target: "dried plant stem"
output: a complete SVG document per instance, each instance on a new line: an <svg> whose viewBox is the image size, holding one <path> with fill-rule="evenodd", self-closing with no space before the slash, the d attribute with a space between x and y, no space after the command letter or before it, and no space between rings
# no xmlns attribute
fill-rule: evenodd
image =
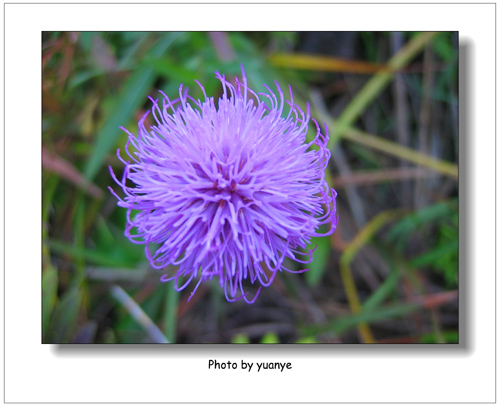
<svg viewBox="0 0 500 406"><path fill-rule="evenodd" d="M315 70L349 73L367 74L380 72L389 70L388 66L381 64L376 64L363 61L356 61L331 57L295 53L293 54L276 54L270 57L270 63L275 66L298 69Z"/></svg>
<svg viewBox="0 0 500 406"><path fill-rule="evenodd" d="M361 306L352 274L350 266L341 262L340 267L341 276L344 287L349 303L352 313L361 313ZM369 326L366 322L361 322L358 326L358 330L361 337L363 343L374 343L375 341L373 335Z"/></svg>
<svg viewBox="0 0 500 406"><path fill-rule="evenodd" d="M169 343L169 342L158 327L153 322L137 303L120 287L116 285L113 285L110 291L112 296L116 300L128 311L131 316L147 333L154 343Z"/></svg>
<svg viewBox="0 0 500 406"><path fill-rule="evenodd" d="M229 36L228 36L227 32L209 32L209 35L214 46L216 52L218 56L221 61L230 61L234 60L235 56L235 52L229 40Z"/></svg>
<svg viewBox="0 0 500 406"><path fill-rule="evenodd" d="M429 154L429 142L432 108L432 101L431 96L433 88L433 50L427 45L424 52L423 92L420 110L418 139L419 145L419 152L423 154ZM425 181L417 180L415 187L415 191L414 195L415 199L415 208L418 209L426 206L428 197L425 192L426 188Z"/></svg>
<svg viewBox="0 0 500 406"><path fill-rule="evenodd" d="M343 137L345 138L363 145L414 163L434 170L444 175L458 179L458 165L441 160L440 160L418 152L382 138L352 128L344 133Z"/></svg>
<svg viewBox="0 0 500 406"><path fill-rule="evenodd" d="M353 185L346 185L346 196L358 229L362 227L367 221L365 212L363 202L355 186ZM338 145L332 152L332 161L337 167L342 176L348 176L352 173L347 159L341 145ZM319 91L312 91L310 94L311 100L318 111L325 115L329 115L323 99ZM327 180L331 188L333 184Z"/></svg>
<svg viewBox="0 0 500 406"><path fill-rule="evenodd" d="M395 105L397 137L399 144L406 147L410 147L410 132L408 112L409 110L407 95L407 90L401 73L396 73L394 77L393 94ZM411 183L408 181L403 181L401 185L401 200L404 207L411 207ZM401 32L393 32L391 35L391 44L393 52L396 53L404 46L404 34ZM401 168L408 168L408 162L402 159L400 163Z"/></svg>
<svg viewBox="0 0 500 406"><path fill-rule="evenodd" d="M342 175L333 177L332 184L337 188L345 187L348 185L358 185L358 186L374 184L386 182L394 182L394 181L435 176L435 173L420 167L414 168L399 168L365 171L359 171L353 172L347 175Z"/></svg>
<svg viewBox="0 0 500 406"><path fill-rule="evenodd" d="M43 168L59 175L87 193L95 199L102 199L104 195L103 191L93 183L89 181L71 164L46 148L42 146L42 164Z"/></svg>

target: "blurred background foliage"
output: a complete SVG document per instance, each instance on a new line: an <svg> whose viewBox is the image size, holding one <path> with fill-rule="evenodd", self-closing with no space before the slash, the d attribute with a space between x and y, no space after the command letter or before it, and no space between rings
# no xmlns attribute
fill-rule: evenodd
<svg viewBox="0 0 500 406"><path fill-rule="evenodd" d="M241 32L219 33L193 32L44 32L42 36L43 110L43 175L42 341L48 343L457 343L458 339L458 38L457 32L425 33L403 32ZM242 63L251 86L259 92L276 81L285 89L291 84L296 103L303 107L310 101L313 117L329 127L331 156L328 182L338 191L337 206L341 221L334 236L312 239L317 249L309 271L303 274L280 274L271 287L263 290L256 304L226 302L217 283L203 285L188 304L189 288L178 294L170 284L159 283L161 272L150 269L142 246L130 243L123 235L126 214L106 188L114 185L107 166L121 174L123 166L116 156L116 150L124 147L127 138L120 125L136 133L138 120L151 106L147 96L158 97L158 88L173 98L182 82L196 99L203 96L194 79L200 80L209 95L220 96L220 84L214 77L215 70L230 76L240 75Z"/></svg>

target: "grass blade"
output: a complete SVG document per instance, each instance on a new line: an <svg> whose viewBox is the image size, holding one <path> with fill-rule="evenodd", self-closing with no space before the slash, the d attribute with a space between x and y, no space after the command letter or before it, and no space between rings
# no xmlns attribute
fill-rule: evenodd
<svg viewBox="0 0 500 406"><path fill-rule="evenodd" d="M419 309L421 306L412 303L410 304L398 304L391 306L379 308L338 318L327 324L316 325L304 327L301 332L301 335L307 336L320 334L330 332L339 335L363 323L370 323L378 321L407 315Z"/></svg>
<svg viewBox="0 0 500 406"><path fill-rule="evenodd" d="M340 271L342 280L352 313L360 313L362 309L354 280L352 276L350 265L352 261L358 252L372 237L380 228L399 214L397 211L387 211L378 214L364 227L359 232L352 241L347 246L340 259ZM366 322L361 322L359 326L360 335L364 343L374 343L374 338L368 325Z"/></svg>
<svg viewBox="0 0 500 406"><path fill-rule="evenodd" d="M363 303L362 307L363 311L366 311L374 309L380 305L396 288L400 277L400 273L394 269L390 274L385 280L371 296Z"/></svg>

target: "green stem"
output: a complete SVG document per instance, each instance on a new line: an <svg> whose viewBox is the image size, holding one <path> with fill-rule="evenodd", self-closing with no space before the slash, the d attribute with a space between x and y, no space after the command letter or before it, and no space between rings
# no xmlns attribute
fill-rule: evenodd
<svg viewBox="0 0 500 406"><path fill-rule="evenodd" d="M166 287L166 294L164 318L164 331L167 338L171 343L175 343L177 322L177 314L179 298L179 293L175 289L175 283L168 283Z"/></svg>

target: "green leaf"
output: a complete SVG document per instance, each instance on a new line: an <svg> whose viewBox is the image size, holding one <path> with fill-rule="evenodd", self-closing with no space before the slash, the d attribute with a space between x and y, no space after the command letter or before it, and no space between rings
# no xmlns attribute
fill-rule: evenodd
<svg viewBox="0 0 500 406"><path fill-rule="evenodd" d="M457 236L457 240L449 243L445 245L440 245L435 248L428 251L423 254L418 256L414 258L410 261L411 266L416 268L431 265L438 261L442 258L450 254L454 254L458 255L458 234Z"/></svg>
<svg viewBox="0 0 500 406"><path fill-rule="evenodd" d="M240 333L241 334L237 334L232 338L231 343L236 344L249 344L250 342L248 335Z"/></svg>
<svg viewBox="0 0 500 406"><path fill-rule="evenodd" d="M429 224L438 222L445 218L449 218L454 212L456 201L450 202L438 202L406 216L394 225L388 233L386 238L390 242L394 242L399 249L402 249L408 242L408 238L416 231L422 231L423 226Z"/></svg>
<svg viewBox="0 0 500 406"><path fill-rule="evenodd" d="M444 338L445 343L449 344L452 343L458 343L459 341L459 336L458 331L446 331L441 333ZM435 333L428 333L430 334L425 334L420 337L420 343L431 344L439 343L440 342L437 338Z"/></svg>
<svg viewBox="0 0 500 406"><path fill-rule="evenodd" d="M105 267L126 268L131 268L135 265L125 260L118 260L111 258L104 253L97 252L97 251L79 247L54 240L49 240L48 245L53 251L62 255L68 255L73 258L77 257L82 258L87 262L88 262Z"/></svg>
<svg viewBox="0 0 500 406"><path fill-rule="evenodd" d="M92 180L99 170L106 156L115 144L121 132L119 127L125 125L132 116L135 111L146 101L146 97L155 79L155 73L152 67L146 65L136 70L125 84L118 98L118 102L102 128L98 133L92 154L87 163L84 174L88 180ZM146 57L160 58L168 48L182 33L170 32L164 35L152 48Z"/></svg>
<svg viewBox="0 0 500 406"><path fill-rule="evenodd" d="M42 327L43 337L47 337L47 332L51 316L57 300L57 296L58 278L57 270L51 266L49 266L43 271L42 280Z"/></svg>
<svg viewBox="0 0 500 406"><path fill-rule="evenodd" d="M311 237L311 243L308 247L308 249L313 249L317 246L316 250L314 252L313 257L313 261L309 265L309 271L305 273L305 279L309 286L317 286L320 282L326 270L326 266L329 258L330 250L330 242L329 237Z"/></svg>
<svg viewBox="0 0 500 406"><path fill-rule="evenodd" d="M453 59L457 51L456 50L452 43L453 39L453 32L444 32L434 38L436 39L433 42L433 50L445 61L449 61Z"/></svg>
<svg viewBox="0 0 500 406"><path fill-rule="evenodd" d="M67 291L62 298L57 306L51 319L47 333L48 338L46 342L49 343L69 343L74 334L78 316L82 302L82 292L80 288L76 287Z"/></svg>
<svg viewBox="0 0 500 406"><path fill-rule="evenodd" d="M176 85L183 83L191 87L191 84L195 84L194 80L198 78L197 73L191 70L183 68L182 66L165 58L163 59L157 59L149 58L144 60L144 63L152 67L155 73L176 81Z"/></svg>
<svg viewBox="0 0 500 406"><path fill-rule="evenodd" d="M390 294L396 290L397 284L399 280L400 274L397 270L393 270L390 274L374 293L364 302L362 306L364 311L372 310L380 305Z"/></svg>
<svg viewBox="0 0 500 406"><path fill-rule="evenodd" d="M279 344L280 342L279 337L273 332L268 332L262 337L261 342L263 344Z"/></svg>

